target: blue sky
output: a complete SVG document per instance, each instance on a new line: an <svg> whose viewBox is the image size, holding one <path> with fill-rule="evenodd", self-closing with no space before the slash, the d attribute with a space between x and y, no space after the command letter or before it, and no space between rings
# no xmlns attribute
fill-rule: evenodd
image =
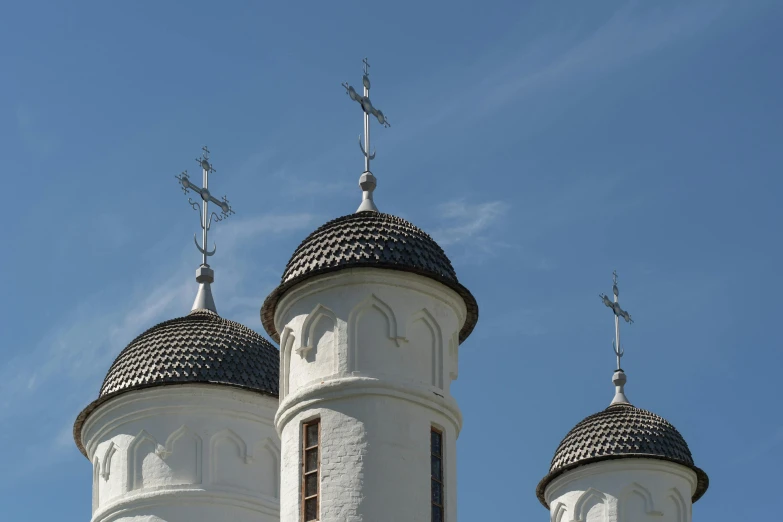
<svg viewBox="0 0 783 522"><path fill-rule="evenodd" d="M611 270L620 273L621 301L637 322L624 330L629 399L675 423L711 480L711 488L693 510L697 520L730 521L768 518L772 505L746 500L777 496L783 459L783 412L777 380L783 361L780 338L781 194L783 8L778 1L710 2L383 2L14 2L4 6L0 108L5 223L0 310L0 444L6 450L0 482L2 519L80 521L89 518L91 470L69 434L77 412L94 398L112 359L134 336L157 322L186 313L196 292L194 272L200 260L190 238L199 226L173 176L185 169L198 173L194 159L208 143L217 172L210 183L218 195L227 194L237 214L213 228L217 246L215 296L220 314L262 331L257 312L300 240L326 220L355 211L359 201L361 114L339 83L361 84L361 58L370 57L374 101L393 125L373 132L378 208L409 219L438 238L482 308L478 327L460 350L460 375L453 388L466 420L459 444L459 515L462 520L547 520L533 492L562 436L580 419L607 406L613 394L612 317L597 295L611 290Z"/></svg>

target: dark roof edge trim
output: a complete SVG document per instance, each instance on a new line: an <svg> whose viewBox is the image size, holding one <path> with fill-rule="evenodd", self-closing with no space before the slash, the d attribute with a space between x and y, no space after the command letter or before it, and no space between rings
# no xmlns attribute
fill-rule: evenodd
<svg viewBox="0 0 783 522"><path fill-rule="evenodd" d="M593 457L576 462L555 470L546 475L538 484L536 488L536 495L539 501L545 508L550 509L545 499L545 492L546 488L553 480L571 470L587 465L603 461L625 459L639 459L662 460L683 466L695 472L697 477L697 482L696 489L692 497L692 504L701 498L709 487L709 479L706 473L700 468L689 463L667 457L651 454L629 453L625 454L608 455Z"/></svg>
<svg viewBox="0 0 783 522"><path fill-rule="evenodd" d="M278 398L276 395L253 388L230 383L211 381L193 381L191 382L161 382L147 383L128 388L122 389L102 396L92 402L81 411L75 420L72 433L74 441L81 454L88 458L84 447L81 440L81 432L84 424L90 415L103 404L119 396L129 392L142 390L155 387L170 386L205 385L217 385L240 389L269 397Z"/></svg>
<svg viewBox="0 0 783 522"><path fill-rule="evenodd" d="M278 303L289 289L307 280L321 275L348 269L359 268L370 268L390 270L412 273L434 280L454 290L463 300L466 306L466 317L465 322L459 333L459 343L464 342L472 332L477 323L479 314L477 301L468 289L458 282L438 275L428 271L389 263L367 262L358 262L345 265L325 268L308 272L281 284L270 293L264 301L260 311L261 321L266 332L276 343L280 344L280 339L274 324L274 317Z"/></svg>

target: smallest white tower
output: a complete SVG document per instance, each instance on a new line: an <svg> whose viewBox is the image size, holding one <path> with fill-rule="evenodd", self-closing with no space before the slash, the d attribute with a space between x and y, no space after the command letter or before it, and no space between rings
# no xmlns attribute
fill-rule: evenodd
<svg viewBox="0 0 783 522"><path fill-rule="evenodd" d="M692 504L705 493L709 484L707 474L695 465L687 443L674 426L658 415L631 405L624 392L626 376L619 364L623 353L619 340L619 319L632 323L630 315L619 306L619 294L615 272L613 289L614 299L601 295L604 304L613 310L615 317L617 368L612 379L616 389L615 396L608 408L584 419L569 432L557 448L548 473L538 485L536 493L539 500L550 512L551 522L635 522L649 520L660 522L691 522Z"/></svg>

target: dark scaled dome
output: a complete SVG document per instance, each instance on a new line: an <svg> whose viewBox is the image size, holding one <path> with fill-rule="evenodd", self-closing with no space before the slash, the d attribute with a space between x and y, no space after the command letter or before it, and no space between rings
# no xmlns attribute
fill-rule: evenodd
<svg viewBox="0 0 783 522"><path fill-rule="evenodd" d="M149 329L134 339L118 356L110 368L102 384L98 398L80 413L74 426L74 438L80 450L85 453L81 441L81 428L88 415L104 402L113 397L132 390L156 386L193 383L208 383L234 386L276 397L278 396L279 362L279 352L274 346L254 331L238 323L222 318L216 313L206 310L196 310L185 316L163 322Z"/></svg>
<svg viewBox="0 0 783 522"><path fill-rule="evenodd" d="M613 405L598 413L587 417L579 423L567 434L558 447L552 460L549 474L538 484L536 493L541 503L548 508L544 495L547 485L558 476L576 467L600 461L624 458L646 458L670 461L692 469L697 474L697 487L691 501L697 501L707 490L709 483L706 473L695 465L687 443L675 427L663 418L651 412L624 403Z"/></svg>
<svg viewBox="0 0 783 522"><path fill-rule="evenodd" d="M325 224L309 235L297 248L288 263L282 277L281 283L266 299L261 310L261 319L265 329L272 338L280 342L274 326L274 315L277 304L285 292L293 286L314 276L343 269L362 267L384 268L415 273L435 280L455 290L463 299L467 307L467 319L460 333L460 343L470 335L478 319L478 307L475 299L467 289L460 284L450 261L441 247L427 234L409 222L396 216L372 211L363 211L338 218Z"/></svg>

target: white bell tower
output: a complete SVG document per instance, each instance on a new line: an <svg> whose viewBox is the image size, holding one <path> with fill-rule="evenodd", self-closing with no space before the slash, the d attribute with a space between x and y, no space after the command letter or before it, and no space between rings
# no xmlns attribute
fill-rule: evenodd
<svg viewBox="0 0 783 522"><path fill-rule="evenodd" d="M265 300L261 313L264 328L281 346L280 406L274 421L281 439L281 522L358 522L457 521L456 442L462 423L461 413L450 391L450 382L457 377L459 343L469 335L478 318L478 308L472 294L460 284L445 253L429 235L403 219L378 212L371 195L377 183L368 166L375 153L369 149L369 116L387 125L386 117L369 100L369 79L365 60L363 96L344 83L350 98L361 105L365 119L364 171L360 180L364 201L357 212L328 222L313 233L296 249L284 272L280 286Z"/></svg>
<svg viewBox="0 0 783 522"><path fill-rule="evenodd" d="M431 520L431 510L443 510L443 520L456 520L456 440L462 425L460 410L449 392L450 381L456 377L458 335L467 313L461 297L450 288L419 275L383 269L359 268L319 276L291 288L279 302L274 318L281 331L281 403L275 420L282 447L281 520L288 522L303 520L356 521Z"/></svg>

